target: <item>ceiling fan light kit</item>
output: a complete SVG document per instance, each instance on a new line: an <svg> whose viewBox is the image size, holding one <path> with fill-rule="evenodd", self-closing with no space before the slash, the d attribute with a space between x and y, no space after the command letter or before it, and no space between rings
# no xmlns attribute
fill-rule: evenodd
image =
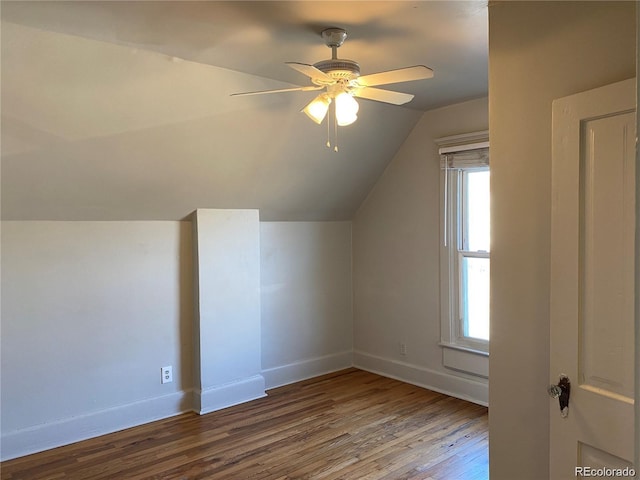
<svg viewBox="0 0 640 480"><path fill-rule="evenodd" d="M405 82L433 78L433 70L423 65L419 65L361 76L359 64L352 60L337 58L337 50L347 38L347 33L344 29L332 27L322 31L321 36L326 44L332 51L331 59L323 60L312 65L295 62L285 62L288 66L310 78L313 85L282 89L232 94L238 96L299 91L324 90L301 110L317 124L321 124L332 106L336 136L338 126L350 125L356 121L359 107L355 97L397 105L402 105L412 100L414 95L375 88L374 86ZM326 145L331 146L329 140Z"/></svg>

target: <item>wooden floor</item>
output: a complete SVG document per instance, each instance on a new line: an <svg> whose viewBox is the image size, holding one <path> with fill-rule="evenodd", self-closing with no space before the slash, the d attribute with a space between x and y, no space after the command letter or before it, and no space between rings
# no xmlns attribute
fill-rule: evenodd
<svg viewBox="0 0 640 480"><path fill-rule="evenodd" d="M488 476L488 425L486 408L356 369L351 369L268 391L265 398L202 416L190 413L3 463L0 467L2 480L73 479L123 479L222 479L226 480L267 479L342 479L366 480L381 479L486 480Z"/></svg>

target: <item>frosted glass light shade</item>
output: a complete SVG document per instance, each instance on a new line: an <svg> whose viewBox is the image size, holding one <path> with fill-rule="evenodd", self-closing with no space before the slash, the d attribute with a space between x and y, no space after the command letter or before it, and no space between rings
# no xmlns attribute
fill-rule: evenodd
<svg viewBox="0 0 640 480"><path fill-rule="evenodd" d="M336 96L335 100L336 104L336 118L338 126L346 126L355 122L357 118L357 113L359 109L359 105L352 95L345 92L342 92Z"/></svg>
<svg viewBox="0 0 640 480"><path fill-rule="evenodd" d="M331 100L326 94L319 95L306 106L303 111L308 117L318 124L321 124L327 113Z"/></svg>

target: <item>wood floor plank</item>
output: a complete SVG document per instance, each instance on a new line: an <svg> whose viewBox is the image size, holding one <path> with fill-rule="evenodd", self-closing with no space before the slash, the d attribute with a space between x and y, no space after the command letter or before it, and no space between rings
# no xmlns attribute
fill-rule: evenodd
<svg viewBox="0 0 640 480"><path fill-rule="evenodd" d="M356 369L349 369L268 391L268 397L205 415L186 414L6 462L0 465L2 480L199 480L280 480L303 479L332 480L456 480L486 480L488 476L488 425L486 408L384 377Z"/></svg>

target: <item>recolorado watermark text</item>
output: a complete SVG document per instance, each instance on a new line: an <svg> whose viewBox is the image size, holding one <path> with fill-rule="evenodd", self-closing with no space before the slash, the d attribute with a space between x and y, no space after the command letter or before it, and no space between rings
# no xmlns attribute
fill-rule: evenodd
<svg viewBox="0 0 640 480"><path fill-rule="evenodd" d="M634 477L636 473L634 468L630 467L622 468L598 468L578 466L575 469L575 476L578 477L622 477L620 478L629 477Z"/></svg>

